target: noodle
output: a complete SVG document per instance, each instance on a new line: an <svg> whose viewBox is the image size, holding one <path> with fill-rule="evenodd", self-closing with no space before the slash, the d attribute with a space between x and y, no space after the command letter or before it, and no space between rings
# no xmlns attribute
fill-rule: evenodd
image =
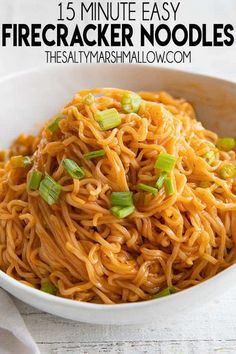
<svg viewBox="0 0 236 354"><path fill-rule="evenodd" d="M110 304L146 300L150 299L162 289L173 286L179 291L204 281L234 263L236 258L236 178L222 179L219 175L219 169L229 162L236 167L236 159L234 150L227 152L216 149L217 135L203 128L202 124L196 120L194 111L190 104L182 99L175 99L164 92L139 92L142 100L138 113L124 113L121 102L122 96L129 91L118 89L94 89L79 92L63 110L58 132L49 132L47 123L37 137L20 135L7 152L1 153L0 174L0 268L10 276L27 285L40 289L43 282L49 282L56 287L58 296L81 301ZM170 196L164 187L155 195L140 190L136 187L140 183L154 186L159 172L153 167L161 151L177 157L176 166L170 174L175 192ZM31 171L36 169L49 175L62 186L62 192L57 203L50 206L41 197L38 190L28 190L27 185ZM127 217L118 219L111 212L111 193L133 191L135 211ZM122 123L117 127L104 131L94 119L95 113L114 107L119 113ZM85 172L85 178L73 180L63 167L63 159L73 159ZM30 156L34 164L27 168L13 168L10 157L17 155ZM104 155L87 161L83 157L84 153L104 149ZM215 151L215 161L211 165L204 156L210 150ZM85 105L84 100L87 94L94 94L94 102Z"/></svg>

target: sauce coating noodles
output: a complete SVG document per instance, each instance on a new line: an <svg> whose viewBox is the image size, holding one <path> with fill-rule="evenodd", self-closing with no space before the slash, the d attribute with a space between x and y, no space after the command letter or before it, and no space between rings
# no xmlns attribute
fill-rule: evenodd
<svg viewBox="0 0 236 354"><path fill-rule="evenodd" d="M25 284L40 289L43 282L49 282L56 287L58 296L76 300L108 304L130 302L150 299L164 288L174 286L178 291L200 283L234 263L236 258L236 178L223 179L218 172L227 162L236 166L235 154L233 150L226 152L216 149L217 135L205 129L196 118L192 106L183 99L175 99L164 92L140 92L141 105L137 113L124 113L121 101L127 90L112 89L81 90L62 112L63 116L58 125L59 129L52 133L48 128L48 121L37 137L21 135L4 155L0 164L0 268L10 276ZM162 151L177 158L174 169L169 173L175 192L169 196L164 185L155 195L136 188L139 183L154 186L160 173L153 165ZM42 199L38 190L28 190L27 183L31 172L36 169L47 174L60 184L62 189L59 201L51 206ZM132 191L135 211L126 217L119 219L111 213L111 192L123 192ZM94 118L96 112L114 108L119 112L122 124L109 130L102 130ZM86 172L84 178L72 179L63 166L63 159L71 159ZM13 154L32 157L32 166L13 168L10 158ZM84 153L104 149L104 155L85 160ZM206 157L207 151L214 151L214 162L210 164ZM89 103L84 99L90 93L94 96Z"/></svg>

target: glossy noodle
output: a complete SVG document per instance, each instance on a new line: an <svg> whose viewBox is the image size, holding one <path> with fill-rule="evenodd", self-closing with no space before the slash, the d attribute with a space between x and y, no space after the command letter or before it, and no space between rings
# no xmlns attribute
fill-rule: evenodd
<svg viewBox="0 0 236 354"><path fill-rule="evenodd" d="M234 263L236 258L236 191L235 172L236 162L234 150L224 151L217 147L218 136L204 128L196 118L192 106L183 99L175 99L165 92L140 92L141 101L137 109L127 113L124 109L123 96L129 94L128 90L112 89L95 89L80 91L57 117L51 118L37 136L20 135L8 150L1 153L0 174L0 268L10 276L27 285L41 290L44 284L49 284L54 290L54 295L81 301L110 304L140 301L152 299L164 289L171 288L179 291L203 282ZM50 176L62 189L55 203L51 204L44 199L38 188L29 189L29 180L33 171L40 171L43 177ZM128 206L133 210L127 216L119 218L111 212L112 205L111 196L113 192L132 192L133 204ZM112 129L103 130L97 117L99 113L115 107L120 123ZM164 175L165 183L158 189L155 184L163 171L154 165L161 153L173 157L174 167ZM69 159L83 170L84 176L74 179L65 167L64 159ZM83 155L102 149L101 156L86 159ZM21 165L23 156L29 156L29 164ZM53 129L47 128L59 117ZM152 193L144 190L147 186L153 188ZM124 208L118 206L115 210L123 213ZM227 175L229 165L231 172Z"/></svg>

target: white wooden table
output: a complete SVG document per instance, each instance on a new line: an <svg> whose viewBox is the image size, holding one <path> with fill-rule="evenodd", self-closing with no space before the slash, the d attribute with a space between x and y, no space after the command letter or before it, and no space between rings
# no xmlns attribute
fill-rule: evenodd
<svg viewBox="0 0 236 354"><path fill-rule="evenodd" d="M184 313L171 320L167 318L165 323L151 323L147 325L117 326L92 325L74 322L50 315L39 311L17 300L14 300L22 315L26 324L37 343L42 354L59 354L72 353L95 354L104 353L119 354L123 353L128 354L140 354L138 353L157 354L236 354L236 286L227 292L223 296L208 304L190 313Z"/></svg>

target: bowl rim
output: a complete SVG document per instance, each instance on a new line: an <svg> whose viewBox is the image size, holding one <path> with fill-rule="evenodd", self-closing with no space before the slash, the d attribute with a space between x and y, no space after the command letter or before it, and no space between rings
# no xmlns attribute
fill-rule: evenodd
<svg viewBox="0 0 236 354"><path fill-rule="evenodd" d="M210 284L217 282L227 274L236 271L236 264L233 264L219 273L208 279L198 284L166 297L159 298L126 303L112 304L99 304L69 299L45 293L44 292L24 284L10 276L0 269L0 276L6 284L15 289L19 289L28 294L33 296L38 299L45 300L48 304L55 303L71 307L88 309L93 309L99 311L118 311L122 309L146 308L158 303L163 304L167 302L174 302L176 298L178 298L186 294L194 292ZM145 64L116 64L115 67L119 67L120 71L123 67L131 69L138 68L146 70L161 71L168 73L177 73L180 75L187 75L191 77L200 77L207 80L215 80L235 87L236 81L227 80L219 77L202 74L195 72L163 67L161 66L153 66ZM42 71L51 71L58 70L59 66L55 63L50 65L43 65L6 75L0 78L0 85L12 80L21 78L23 76L34 75L39 73ZM111 67L115 64L79 64L80 70L84 68L92 68ZM63 71L73 67L76 71L76 66L73 64L65 64L59 68ZM1 287L1 279L0 281L0 289Z"/></svg>
<svg viewBox="0 0 236 354"><path fill-rule="evenodd" d="M185 70L161 66L150 65L146 64L128 63L121 64L121 63L116 64L100 63L95 63L87 64L83 63L75 65L71 63L69 64L64 64L60 66L60 70L65 70L68 68L78 68L78 66L83 69L94 68L108 67L111 68L113 67L118 68L128 68L132 70L136 68L140 68L146 70L150 70L167 72L174 73L174 72L181 75L197 76L203 78L203 79L216 80L223 83L223 82L233 86L236 84L236 80L231 80L220 77L222 76L217 76L199 73L199 72L189 70ZM33 67L28 69L22 70L8 74L4 76L0 77L0 85L4 82L9 80L16 79L19 77L27 75L36 74L42 71L51 71L58 70L59 67L58 64L44 64L42 65Z"/></svg>
<svg viewBox="0 0 236 354"><path fill-rule="evenodd" d="M109 312L114 310L117 311L129 308L130 309L136 308L138 309L148 307L158 303L163 304L167 302L174 302L175 299L187 294L190 294L199 290L213 283L216 283L228 273L235 272L236 275L236 264L233 264L224 270L210 278L198 284L185 289L171 295L155 299L144 300L135 302L122 303L114 304L99 304L76 300L74 300L52 295L24 284L0 270L0 278L3 278L3 280L15 289L19 289L28 294L33 296L38 299L45 300L49 303L55 303L71 307L79 308L82 307L85 309L92 309L100 311L108 310Z"/></svg>

